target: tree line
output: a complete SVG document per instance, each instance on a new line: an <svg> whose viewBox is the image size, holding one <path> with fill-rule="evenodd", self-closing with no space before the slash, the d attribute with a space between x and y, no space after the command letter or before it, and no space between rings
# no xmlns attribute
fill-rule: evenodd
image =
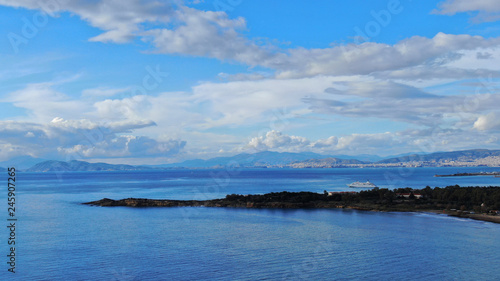
<svg viewBox="0 0 500 281"><path fill-rule="evenodd" d="M405 206L409 208L422 209L452 209L473 210L477 212L487 212L491 210L500 210L500 186L479 187L462 187L455 185L442 188L438 187L432 188L429 186L423 189L414 189L409 187L390 190L385 188L376 188L369 190L365 190L355 193L334 193L330 195L326 191L322 193L306 192L276 192L260 195L241 195L235 194L227 195L224 200L232 202L247 203L267 203L271 202L294 203L310 204L316 202L345 204L348 205L367 205L371 204L390 208L392 206ZM402 197L403 193L407 197Z"/></svg>

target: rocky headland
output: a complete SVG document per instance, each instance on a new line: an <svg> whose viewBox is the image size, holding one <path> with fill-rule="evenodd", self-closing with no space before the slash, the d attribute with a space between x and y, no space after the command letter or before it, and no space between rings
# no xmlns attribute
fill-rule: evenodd
<svg viewBox="0 0 500 281"><path fill-rule="evenodd" d="M500 187L468 187L451 186L444 188L428 188L417 190L409 188L403 188L395 190L381 189L375 189L357 192L326 192L322 193L306 192L282 192L257 195L242 195L232 194L220 199L204 200L179 200L132 198L117 200L106 198L96 201L88 202L82 204L106 207L215 207L292 209L309 208L338 208L371 211L427 212L442 213L453 216L475 219L500 223L500 216L498 210L500 206Z"/></svg>

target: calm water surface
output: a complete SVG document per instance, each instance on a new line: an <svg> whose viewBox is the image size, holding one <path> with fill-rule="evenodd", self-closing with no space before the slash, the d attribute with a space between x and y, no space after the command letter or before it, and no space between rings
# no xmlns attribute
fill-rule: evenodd
<svg viewBox="0 0 500 281"><path fill-rule="evenodd" d="M499 185L500 179L491 177L470 177L436 178L431 176L438 174L496 170L491 168L420 168L407 170L389 169L355 169L253 170L174 170L151 172L90 172L57 174L45 173L18 173L16 247L16 274L8 274L4 258L0 280L364 280L500 280L500 242L500 225L423 213L383 213L340 210L290 210L215 208L108 208L84 206L79 203L106 197L117 199L132 197L187 199L207 199L221 197L231 193L245 194L287 190L298 191L349 190L345 185L353 181L368 179L381 187L414 187L458 185ZM6 242L8 233L4 230L1 256L8 254ZM5 194L1 195L0 202L6 202Z"/></svg>

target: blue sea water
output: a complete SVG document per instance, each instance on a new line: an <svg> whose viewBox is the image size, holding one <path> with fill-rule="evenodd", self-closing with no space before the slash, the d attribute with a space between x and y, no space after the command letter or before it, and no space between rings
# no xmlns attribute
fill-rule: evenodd
<svg viewBox="0 0 500 281"><path fill-rule="evenodd" d="M209 199L223 197L227 194L251 194L284 191L312 191L317 192L351 190L345 185L351 182L368 179L383 188L461 185L500 185L500 178L488 177L463 177L437 178L432 175L462 172L495 171L499 169L480 168L351 169L314 169L178 170L127 172L17 173L16 214L16 274L7 272L8 234L6 227L0 233L5 241L0 244L1 280L500 280L500 242L500 225L427 213L385 213L348 210L288 210L220 208L159 208L93 207L79 204L105 197L116 199L131 197L180 199ZM7 214L6 192L2 192L0 199Z"/></svg>

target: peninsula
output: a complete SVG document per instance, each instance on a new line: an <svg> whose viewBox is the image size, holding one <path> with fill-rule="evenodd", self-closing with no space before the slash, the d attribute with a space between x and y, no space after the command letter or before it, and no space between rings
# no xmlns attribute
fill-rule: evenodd
<svg viewBox="0 0 500 281"><path fill-rule="evenodd" d="M402 188L393 190L376 188L358 192L326 192L321 193L307 192L286 192L270 193L259 195L242 195L232 194L220 199L204 200L179 200L157 199L131 198L116 200L106 198L96 201L88 202L82 204L106 207L122 206L129 207L223 207L250 208L277 208L286 209L309 208L343 208L370 211L428 212L443 213L448 215L500 223L500 187L461 187L456 185L443 188L434 188L428 187L421 189Z"/></svg>
<svg viewBox="0 0 500 281"><path fill-rule="evenodd" d="M434 177L454 177L471 176L493 176L497 177L500 176L500 172L479 172L477 173L458 173L446 175L434 175Z"/></svg>

